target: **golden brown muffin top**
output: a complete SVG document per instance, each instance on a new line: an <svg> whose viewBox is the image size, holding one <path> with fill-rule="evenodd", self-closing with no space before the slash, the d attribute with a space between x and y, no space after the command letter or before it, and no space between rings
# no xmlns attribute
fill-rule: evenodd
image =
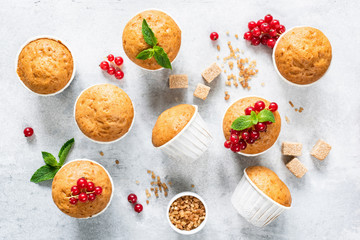
<svg viewBox="0 0 360 240"><path fill-rule="evenodd" d="M163 145L169 141L173 138L186 126L193 116L195 112L196 108L194 106L186 104L180 104L164 111L158 118L152 132L152 142L155 147L159 147Z"/></svg>
<svg viewBox="0 0 360 240"><path fill-rule="evenodd" d="M72 54L66 46L59 41L46 38L40 38L29 43L24 47L20 53L18 58L17 73L21 81L32 91L41 94L49 94L58 92L65 87L70 80L73 73L74 64Z"/></svg>
<svg viewBox="0 0 360 240"><path fill-rule="evenodd" d="M130 20L124 28L122 37L124 50L127 56L136 64L146 69L155 70L161 68L154 58L144 60L136 59L136 56L142 51L152 47L145 42L142 33L142 23L143 19L146 19L147 23L154 33L158 41L158 45L164 49L168 56L171 63L175 59L179 51L181 44L181 30L172 18L164 12L156 10L148 10L138 14Z"/></svg>
<svg viewBox="0 0 360 240"><path fill-rule="evenodd" d="M273 171L265 167L261 166L255 166L246 168L246 173L252 182L265 194L273 200L282 205L287 207L291 207L292 200L290 192L288 188Z"/></svg>
<svg viewBox="0 0 360 240"><path fill-rule="evenodd" d="M80 129L85 135L94 140L104 142L108 142L113 141L121 137L129 131L134 117L134 110L132 102L128 95L120 88L111 84L98 84L87 89L81 94L76 103L75 116L76 121Z"/></svg>
<svg viewBox="0 0 360 240"><path fill-rule="evenodd" d="M293 83L303 85L313 83L322 77L327 70L331 62L332 56L332 50L331 45L327 37L318 29L310 27L297 27L284 34L279 41L275 50L275 59L276 65L281 75L286 79Z"/></svg>
<svg viewBox="0 0 360 240"><path fill-rule="evenodd" d="M241 153L248 154L255 154L260 153L270 148L276 141L280 133L281 127L281 120L280 115L277 111L273 113L275 118L275 123L268 125L266 132L259 132L261 137L252 144L247 144L246 150L241 150ZM245 109L250 106L254 106L255 102L262 100L268 108L270 102L262 98L258 97L246 97L237 101L230 106L226 112L223 121L223 132L226 139L229 140L231 133L230 135L231 126L234 120L243 115L245 115Z"/></svg>
<svg viewBox="0 0 360 240"><path fill-rule="evenodd" d="M110 200L112 192L112 186L110 178L102 166L93 162L85 160L77 160L69 163L65 165L58 171L53 180L52 185L52 197L54 202L60 210L71 217L80 218L85 218L90 217L102 211L108 204ZM95 186L99 186L103 189L101 195L97 195L94 201L81 202L79 201L74 205L69 203L69 199L71 196L71 187L77 185L77 179L84 177L89 182L93 182Z"/></svg>

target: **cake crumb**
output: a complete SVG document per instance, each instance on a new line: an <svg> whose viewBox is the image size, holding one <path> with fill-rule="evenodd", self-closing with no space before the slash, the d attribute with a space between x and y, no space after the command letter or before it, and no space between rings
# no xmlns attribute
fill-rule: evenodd
<svg viewBox="0 0 360 240"><path fill-rule="evenodd" d="M220 45L217 45L217 50L220 51L221 47L220 49Z"/></svg>
<svg viewBox="0 0 360 240"><path fill-rule="evenodd" d="M115 160L115 163L118 164L119 164L119 160Z"/></svg>
<svg viewBox="0 0 360 240"><path fill-rule="evenodd" d="M101 151L98 153L102 156L104 156L104 153Z"/></svg>

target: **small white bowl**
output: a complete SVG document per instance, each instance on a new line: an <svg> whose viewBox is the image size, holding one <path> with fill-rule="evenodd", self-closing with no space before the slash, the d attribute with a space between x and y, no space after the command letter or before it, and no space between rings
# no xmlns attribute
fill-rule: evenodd
<svg viewBox="0 0 360 240"><path fill-rule="evenodd" d="M110 199L107 205L103 210L96 214L90 217L80 218L76 218L79 219L87 219L96 217L100 215L106 211L110 204L112 200L114 192L114 186L112 178L108 171L99 163L95 161L83 158L84 159L78 159L72 160L66 163L61 167L59 171L65 166L70 163L76 161L88 161L98 165L104 169L104 170L107 174L110 180L112 187L112 191Z"/></svg>
<svg viewBox="0 0 360 240"><path fill-rule="evenodd" d="M290 31L296 28L309 27L311 27L312 26L296 26L287 30L282 34L280 36L276 42L276 43L273 49L272 56L273 65L277 74L281 77L280 78L289 84L294 86L301 87L307 87L315 84L318 82L325 76L329 69L331 65L332 60L328 68L321 78L312 83L308 84L297 84L292 82L288 80L284 77L282 76L277 67L275 59L275 52L276 48L282 37ZM313 27L312 28L318 29L314 27Z"/></svg>
<svg viewBox="0 0 360 240"><path fill-rule="evenodd" d="M255 226L260 227L266 226L273 221L285 211L290 209L291 207L287 207L280 204L276 202L269 197L265 194L251 181L246 172L246 169L244 169L244 174L236 188L232 196L231 202L234 207L238 212L241 215L249 222Z"/></svg>
<svg viewBox="0 0 360 240"><path fill-rule="evenodd" d="M171 228L176 232L183 235L191 235L196 233L202 230L206 224L208 217L208 209L204 199L197 194L192 192L181 192L173 197L170 201L167 207L166 217ZM192 196L198 198L203 204L205 208L205 212L206 212L205 218L201 224L196 228L192 230L189 231L185 230L181 230L179 229L171 223L169 216L169 211L172 203L179 198L184 196Z"/></svg>
<svg viewBox="0 0 360 240"><path fill-rule="evenodd" d="M145 11L154 10L163 12L172 18L179 28L182 35L182 30L180 26L173 16L171 15L167 12L163 10L155 8L150 8L138 12L132 17L131 17L129 21L135 16ZM165 68L162 67L158 69L147 69L138 65L131 60L130 59L125 53L125 54L129 61L136 65L137 67L141 68L141 69L146 71L153 72L164 70ZM181 41L179 50L176 56L171 63L171 66L174 63L177 58L179 54L181 49L182 41ZM124 50L124 45L123 48ZM125 52L125 50L123 51Z"/></svg>
<svg viewBox="0 0 360 240"><path fill-rule="evenodd" d="M185 161L198 159L207 149L212 141L212 137L204 121L198 112L198 108L196 105L192 105L195 107L195 111L192 117L185 127L173 138L169 141L161 146L156 148L161 150L169 156L175 159L180 159Z"/></svg>
<svg viewBox="0 0 360 240"><path fill-rule="evenodd" d="M52 36L44 35L40 35L42 36L37 36L29 39L21 46L17 54L16 60L15 63L15 70L17 77L24 88L35 94L39 96L53 96L62 92L70 85L74 78L76 73L76 69L75 58L68 44L69 43L66 43L62 40L58 38ZM19 56L24 47L31 42L43 38L49 39L53 40L58 41L64 45L70 52L72 56L73 60L73 70L72 75L70 79L66 85L60 90L54 93L46 94L37 93L28 88L20 78L18 74L17 73L18 62Z"/></svg>
<svg viewBox="0 0 360 240"><path fill-rule="evenodd" d="M116 142L124 138L131 130L134 124L135 116L135 106L129 95L128 95L132 103L134 111L134 114L132 122L129 129L128 130L124 135L119 138L112 141L105 142L99 141L92 139L84 134L81 130L76 121L76 105L79 98L82 94L85 91L90 88L94 86L106 84L107 83L103 83L99 84L95 84L85 89L80 93L75 102L74 107L74 120L76 125L78 129L85 137L93 142L101 144L111 144Z"/></svg>
<svg viewBox="0 0 360 240"><path fill-rule="evenodd" d="M240 151L241 152L237 152L237 154L249 157L253 157L261 155L265 153L271 149L275 144L277 142L279 138L281 133L281 128L280 131L279 135L276 140L271 147L270 147L264 151L259 153L253 154L249 154L243 153ZM230 105L225 111L223 115L222 121L221 124L221 131L223 134L223 120L225 116L228 109L235 103L240 100L244 98L251 97L257 97L259 96L249 95L251 96L246 96L238 99L231 103Z"/></svg>

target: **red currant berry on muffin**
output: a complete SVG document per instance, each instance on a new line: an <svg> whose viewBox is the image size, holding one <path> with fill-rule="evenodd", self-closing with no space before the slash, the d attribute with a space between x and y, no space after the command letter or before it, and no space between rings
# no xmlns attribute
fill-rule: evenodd
<svg viewBox="0 0 360 240"><path fill-rule="evenodd" d="M242 131L236 131L238 130L231 129L230 132L232 134L238 135L239 136L241 132Z"/></svg>
<svg viewBox="0 0 360 240"><path fill-rule="evenodd" d="M143 210L143 206L141 204L137 204L134 206L134 210L138 213L139 213Z"/></svg>
<svg viewBox="0 0 360 240"><path fill-rule="evenodd" d="M96 194L92 193L89 193L87 196L89 201L94 201L96 198Z"/></svg>
<svg viewBox="0 0 360 240"><path fill-rule="evenodd" d="M251 112L256 110L255 109L254 107L247 107L245 110L245 115L251 115Z"/></svg>
<svg viewBox="0 0 360 240"><path fill-rule="evenodd" d="M216 41L219 37L218 33L217 32L213 32L210 34L210 38L212 41Z"/></svg>
<svg viewBox="0 0 360 240"><path fill-rule="evenodd" d="M71 197L69 200L70 204L71 204L75 205L78 201L78 199L74 197Z"/></svg>
<svg viewBox="0 0 360 240"><path fill-rule="evenodd" d="M253 139L249 139L245 141L249 144L252 144L256 141Z"/></svg>
<svg viewBox="0 0 360 240"><path fill-rule="evenodd" d="M80 188L77 186L73 186L71 189L72 195L78 195L80 192Z"/></svg>
<svg viewBox="0 0 360 240"><path fill-rule="evenodd" d="M265 123L260 122L255 125L255 129L260 132L262 132L266 130L267 126Z"/></svg>
<svg viewBox="0 0 360 240"><path fill-rule="evenodd" d="M265 109L265 103L262 101L257 101L254 105L254 107L256 111L260 111L264 109Z"/></svg>
<svg viewBox="0 0 360 240"><path fill-rule="evenodd" d="M100 64L100 68L103 70L108 70L109 68L109 63L106 61L102 61Z"/></svg>
<svg viewBox="0 0 360 240"><path fill-rule="evenodd" d="M241 150L245 150L247 146L246 142L242 139L239 141L240 149Z"/></svg>
<svg viewBox="0 0 360 240"><path fill-rule="evenodd" d="M258 139L260 135L258 131L254 130L251 130L250 133L250 139L257 140Z"/></svg>
<svg viewBox="0 0 360 240"><path fill-rule="evenodd" d="M229 147L230 149L232 145L231 141L225 141L224 143L224 147L229 149Z"/></svg>
<svg viewBox="0 0 360 240"><path fill-rule="evenodd" d="M82 192L83 193L80 193L78 197L80 202L86 202L88 199L88 195L86 193Z"/></svg>
<svg viewBox="0 0 360 240"><path fill-rule="evenodd" d="M135 204L137 201L137 196L134 194L129 194L128 197L128 201L133 204Z"/></svg>
<svg viewBox="0 0 360 240"><path fill-rule="evenodd" d="M34 131L31 127L28 127L24 129L23 134L24 132L25 137L31 137L33 135Z"/></svg>
<svg viewBox="0 0 360 240"><path fill-rule="evenodd" d="M269 106L269 110L273 112L277 111L278 110L278 106L277 103L273 102L271 102Z"/></svg>
<svg viewBox="0 0 360 240"><path fill-rule="evenodd" d="M87 185L87 191L89 192L93 192L95 189L95 184L92 182L88 182Z"/></svg>
<svg viewBox="0 0 360 240"><path fill-rule="evenodd" d="M119 56L120 57L116 57L114 61L117 66L121 66L123 63L123 58Z"/></svg>
<svg viewBox="0 0 360 240"><path fill-rule="evenodd" d="M239 143L235 143L237 144L232 144L231 149L233 152L239 152L241 149L241 147Z"/></svg>
<svg viewBox="0 0 360 240"><path fill-rule="evenodd" d="M232 134L230 137L231 144L232 143L238 143L239 141L239 136L235 134Z"/></svg>
<svg viewBox="0 0 360 240"><path fill-rule="evenodd" d="M244 140L248 140L250 137L249 132L245 131L241 134L241 138Z"/></svg>
<svg viewBox="0 0 360 240"><path fill-rule="evenodd" d="M79 178L77 181L77 187L81 189L88 187L87 186L87 180L84 178Z"/></svg>
<svg viewBox="0 0 360 240"><path fill-rule="evenodd" d="M100 186L96 186L98 187L95 187L94 192L96 195L100 195L102 192L102 188Z"/></svg>
<svg viewBox="0 0 360 240"><path fill-rule="evenodd" d="M114 62L114 55L110 54L107 56L108 61L112 62L113 60Z"/></svg>

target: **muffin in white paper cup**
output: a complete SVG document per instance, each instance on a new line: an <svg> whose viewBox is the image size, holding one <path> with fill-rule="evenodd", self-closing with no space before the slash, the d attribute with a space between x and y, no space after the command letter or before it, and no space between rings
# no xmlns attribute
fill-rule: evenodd
<svg viewBox="0 0 360 240"><path fill-rule="evenodd" d="M250 223L258 227L262 227L267 225L273 221L285 211L291 208L291 203L292 201L290 192L286 185L281 181L275 173L266 167L258 166L252 166L254 167L249 167L244 170L244 174L234 192L231 199L232 204L239 214L243 216Z"/></svg>
<svg viewBox="0 0 360 240"><path fill-rule="evenodd" d="M110 144L118 141L126 136L132 128L135 117L135 108L130 98L124 90L112 84L96 84L82 91L75 102L74 109L74 116L75 122L81 132L90 140L96 143L105 144Z"/></svg>
<svg viewBox="0 0 360 240"><path fill-rule="evenodd" d="M77 159L68 162L62 166L53 179L52 188L52 197L55 204L62 212L74 218L85 219L96 217L105 212L112 200L114 191L114 186L112 178L106 169L100 164L95 161L87 159ZM82 193L91 194L95 194L95 199L84 202L77 200L75 204L70 203L70 198L74 198L78 199L79 195L73 195L72 188L73 186L77 186L77 180L83 177L87 183L92 182L95 188L97 187L101 187L101 194L96 195L92 189L91 193L86 187L80 190Z"/></svg>
<svg viewBox="0 0 360 240"><path fill-rule="evenodd" d="M196 160L206 151L212 141L212 136L206 124L198 112L198 108L196 105L180 104L164 111L158 118L152 132L152 141L153 145L174 159L187 160Z"/></svg>
<svg viewBox="0 0 360 240"><path fill-rule="evenodd" d="M52 96L60 93L66 89L71 83L75 77L76 69L75 60L68 44L58 38L50 36L45 35L32 38L26 41L20 48L17 54L15 65L15 69L18 78L23 87L35 94L41 96Z"/></svg>

